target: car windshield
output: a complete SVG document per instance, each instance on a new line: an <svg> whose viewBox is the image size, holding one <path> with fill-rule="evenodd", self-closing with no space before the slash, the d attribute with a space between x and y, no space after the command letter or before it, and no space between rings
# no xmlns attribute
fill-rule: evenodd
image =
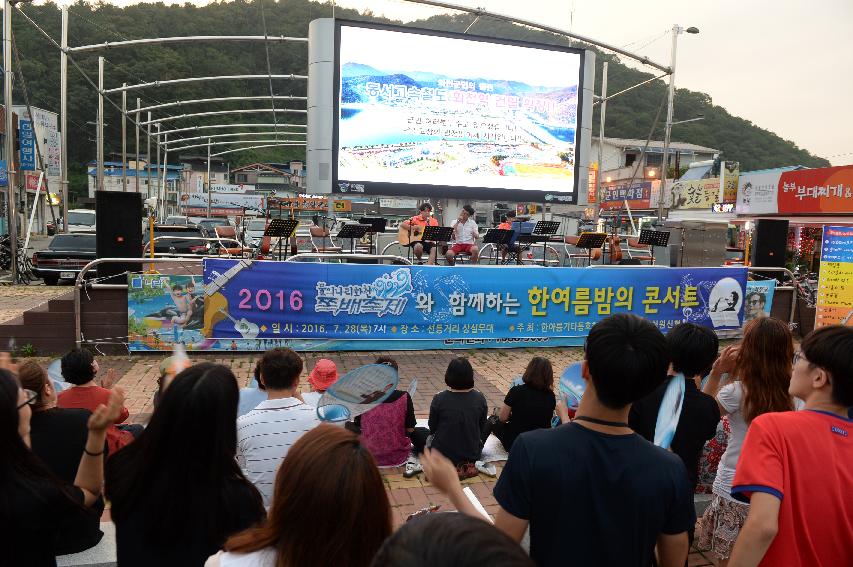
<svg viewBox="0 0 853 567"><path fill-rule="evenodd" d="M94 211L92 213L74 212L69 212L68 215L69 220L69 224L81 225L94 226L96 221L96 217Z"/></svg>
<svg viewBox="0 0 853 567"><path fill-rule="evenodd" d="M202 234L200 230L195 228L171 227L165 226L167 227L155 227L155 237L202 237Z"/></svg>
<svg viewBox="0 0 853 567"><path fill-rule="evenodd" d="M267 224L266 220L253 220L248 223L247 229L251 231L261 231L265 230Z"/></svg>
<svg viewBox="0 0 853 567"><path fill-rule="evenodd" d="M208 227L221 226L228 226L230 223L225 219L206 219L199 221L200 225Z"/></svg>
<svg viewBox="0 0 853 567"><path fill-rule="evenodd" d="M96 240L94 235L58 235L54 237L49 246L49 249L54 250L81 251L94 251L96 248Z"/></svg>

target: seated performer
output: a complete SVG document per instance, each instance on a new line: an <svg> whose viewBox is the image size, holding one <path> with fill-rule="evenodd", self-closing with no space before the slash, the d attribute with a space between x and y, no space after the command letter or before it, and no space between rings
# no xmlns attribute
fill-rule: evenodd
<svg viewBox="0 0 853 567"><path fill-rule="evenodd" d="M409 238L420 238L426 226L438 226L437 220L431 216L433 206L428 203L423 203L419 208L419 214L401 223L400 228L409 232ZM413 248L414 255L418 263L422 263L422 257L424 251L429 255L428 264L433 266L436 262L436 250L433 243L420 240L408 243L407 245Z"/></svg>
<svg viewBox="0 0 853 567"><path fill-rule="evenodd" d="M458 219L452 224L455 243L448 251L445 255L448 265L455 266L455 259L458 254L466 254L470 255L471 263L477 263L478 259L478 250L476 246L476 241L479 237L477 224L473 218L475 211L471 205L465 205L462 210Z"/></svg>

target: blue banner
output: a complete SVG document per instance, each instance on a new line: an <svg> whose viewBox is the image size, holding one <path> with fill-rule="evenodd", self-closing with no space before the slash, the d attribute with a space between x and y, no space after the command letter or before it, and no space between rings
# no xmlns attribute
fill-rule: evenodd
<svg viewBox="0 0 853 567"><path fill-rule="evenodd" d="M0 186L7 186L8 182L8 173L6 160L0 160Z"/></svg>
<svg viewBox="0 0 853 567"><path fill-rule="evenodd" d="M488 346L491 341L533 340L538 341L584 337L595 322L611 314L627 312L648 318L664 331L685 320L720 330L737 329L742 323L747 273L744 268L586 268L482 267L387 266L344 264L259 262L213 259L205 261L204 323L200 331L204 340L222 343L215 348L243 349L255 343L264 344L277 340L340 341L476 341ZM410 347L423 348L424 342Z"/></svg>
<svg viewBox="0 0 853 567"><path fill-rule="evenodd" d="M33 127L32 121L28 120L19 120L20 163L20 170L27 170L32 171L36 169L36 154L35 133Z"/></svg>

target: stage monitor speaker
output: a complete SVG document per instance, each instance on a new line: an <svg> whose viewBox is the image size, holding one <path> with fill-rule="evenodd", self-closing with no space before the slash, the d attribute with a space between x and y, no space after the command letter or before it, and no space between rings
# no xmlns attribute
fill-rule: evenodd
<svg viewBox="0 0 853 567"><path fill-rule="evenodd" d="M130 192L96 191L96 254L98 258L126 258L140 257L142 252L142 200L140 194ZM127 281L125 276L117 276L125 272L141 270L141 263L105 263L97 267L98 278L114 276L109 278L108 283L123 283Z"/></svg>
<svg viewBox="0 0 853 567"><path fill-rule="evenodd" d="M756 227L752 243L751 264L754 268L769 267L785 267L786 261L786 251L789 220L759 219L756 223ZM781 274L774 273L771 277L779 276Z"/></svg>

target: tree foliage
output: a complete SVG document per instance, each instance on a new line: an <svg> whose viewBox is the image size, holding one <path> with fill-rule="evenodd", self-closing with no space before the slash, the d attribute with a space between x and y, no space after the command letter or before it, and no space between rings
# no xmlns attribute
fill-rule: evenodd
<svg viewBox="0 0 853 567"><path fill-rule="evenodd" d="M263 35L263 18L270 36L307 37L310 20L332 16L333 6L305 0L240 0L199 5L139 4L123 8L102 2L92 4L79 1L68 8L70 46L155 37L195 35ZM159 80L227 74L267 74L267 56L264 43L207 42L124 48L71 56L93 81L97 81L98 54L106 56L105 88ZM675 103L675 121L703 115L705 120L674 126L672 139L720 149L725 159L740 161L744 170L792 164L827 166L827 161L742 118L732 116L703 93L678 88ZM59 51L17 11L14 15L14 33L21 56L21 69L27 82L31 105L59 112ZM69 61L69 167L74 172L71 189L85 189L85 164L95 156L96 91ZM608 102L606 136L645 139L665 95L665 83L659 80ZM133 110L138 96L142 107L178 100L270 94L270 84L265 80L191 83L128 92L128 105ZM551 44L572 45L566 38L481 16L468 33ZM270 73L307 75L307 43L268 43ZM616 56L598 53L596 82L600 81L602 60L609 61L608 91L615 92L653 76L622 65ZM282 162L306 157L303 147L284 147L225 154L233 167L256 161ZM58 42L60 36L60 11L54 3L22 5L25 13ZM105 106L105 153L121 152L121 113L107 102ZM250 114L166 122L170 128L224 122L269 123L272 114ZM441 16L412 23L418 27L464 32L475 18L469 15ZM277 80L272 83L276 95L307 96L307 81ZM235 108L234 102L159 109L158 116ZM340 18L382 20L372 14L337 7L333 13ZM277 113L278 124L305 124L305 114ZM276 101L276 108L306 108L301 101ZM128 122L128 152L135 154L133 125ZM20 82L15 83L15 104L24 103ZM253 100L243 106L257 108L271 103ZM113 93L109 100L120 106L121 96ZM182 153L204 153L204 147ZM143 134L140 153L146 154ZM662 137L660 123L655 138ZM598 122L597 106L592 119ZM181 133L185 138L199 133Z"/></svg>

